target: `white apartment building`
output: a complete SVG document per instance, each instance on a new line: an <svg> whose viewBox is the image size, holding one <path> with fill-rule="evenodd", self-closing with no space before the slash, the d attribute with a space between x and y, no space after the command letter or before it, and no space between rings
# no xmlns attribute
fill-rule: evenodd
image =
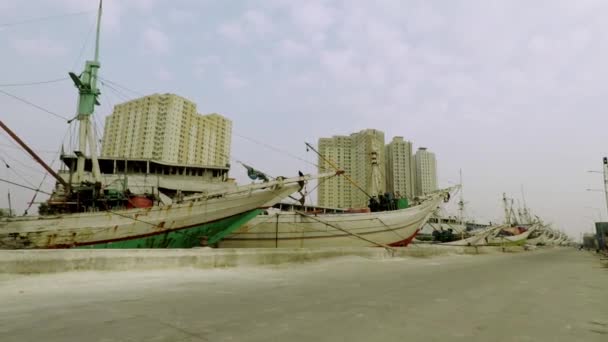
<svg viewBox="0 0 608 342"><path fill-rule="evenodd" d="M397 196L406 197L412 200L416 195L416 181L415 179L416 171L414 155L412 151L412 142L405 140L401 135L393 138L391 142L386 145L386 190L393 193Z"/></svg>
<svg viewBox="0 0 608 342"><path fill-rule="evenodd" d="M329 160L345 171L355 182L372 196L385 191L384 169L384 132L372 129L367 129L347 136L334 136L330 138L320 138L318 143L320 155ZM318 189L318 205L327 207L350 208L366 207L368 203L368 196L355 187L344 177L339 176L320 181ZM332 167L325 162L323 158L319 157L319 172L333 171Z"/></svg>
<svg viewBox="0 0 608 342"><path fill-rule="evenodd" d="M351 200L351 183L344 177L340 176L338 177L333 177L319 181L318 192L318 205L320 206L341 208L350 206ZM350 175L351 171L351 148L352 142L349 136L334 136L331 138L320 138L318 144L319 154L336 165ZM322 158L318 157L319 173L336 171L335 169Z"/></svg>
<svg viewBox="0 0 608 342"><path fill-rule="evenodd" d="M154 94L126 102L115 106L113 113L106 118L101 157L141 159L150 159L169 163L212 166L225 166L229 163L232 121L218 114L201 115L197 113L196 104L184 98L174 94Z"/></svg>
<svg viewBox="0 0 608 342"><path fill-rule="evenodd" d="M424 147L420 147L415 155L416 173L417 195L424 195L437 190L437 174L435 154L429 151Z"/></svg>

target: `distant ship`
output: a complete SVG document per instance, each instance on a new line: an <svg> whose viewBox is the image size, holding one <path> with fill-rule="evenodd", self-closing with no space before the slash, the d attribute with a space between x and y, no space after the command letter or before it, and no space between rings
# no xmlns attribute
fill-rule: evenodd
<svg viewBox="0 0 608 342"><path fill-rule="evenodd" d="M78 90L79 150L72 155L62 155L62 161L66 167L58 173L45 164L24 142L0 120L0 126L12 137L58 181L48 201L39 207L40 216L6 217L0 219L0 249L71 248L151 248L164 247L183 248L214 244L249 220L260 213L260 208L269 207L302 188L307 180L314 178L330 177L331 173L318 176L303 175L287 179L282 178L244 186L238 186L226 180L227 170L208 168L196 166L166 164L158 161L104 158L97 158L91 121L91 117L98 102L97 74L99 67L99 32L102 8L101 0L97 17L97 31L94 61L86 61L84 71L79 75L69 73ZM170 175L189 176L177 179ZM89 156L85 156L88 144Z"/></svg>

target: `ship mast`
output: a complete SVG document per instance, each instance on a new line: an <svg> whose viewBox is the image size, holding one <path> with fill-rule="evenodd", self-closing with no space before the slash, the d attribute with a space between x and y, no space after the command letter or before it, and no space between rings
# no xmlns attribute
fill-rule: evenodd
<svg viewBox="0 0 608 342"><path fill-rule="evenodd" d="M467 229L466 230L466 225L464 221L464 217L465 205L463 191L462 169L459 169L460 187L460 196L458 204L459 216L460 223L461 227L461 239L464 239L464 233Z"/></svg>
<svg viewBox="0 0 608 342"><path fill-rule="evenodd" d="M512 220L511 222L516 225L518 225L519 224L517 216L515 213L514 209L514 199L511 198L510 210L510 214L512 218Z"/></svg>
<svg viewBox="0 0 608 342"><path fill-rule="evenodd" d="M463 227L465 227L464 219L465 201L464 203L463 188L462 171L460 168L459 172L460 182L460 196L458 204L459 215L459 219L462 226Z"/></svg>
<svg viewBox="0 0 608 342"><path fill-rule="evenodd" d="M524 186L525 185L521 184L521 189L523 205L523 209L524 217L526 221L525 223L530 224L532 223L532 218L525 199Z"/></svg>
<svg viewBox="0 0 608 342"><path fill-rule="evenodd" d="M516 218L520 223L524 223L525 219L524 214L520 201L517 199L516 201L518 206L517 207L517 215L514 215Z"/></svg>
<svg viewBox="0 0 608 342"><path fill-rule="evenodd" d="M100 0L98 12L94 60L85 62L84 70L80 75L70 72L69 74L79 92L77 121L79 122L78 150L73 152L77 155L77 168L74 181L77 183L84 181L84 171L86 156L87 145L88 145L92 166L92 174L95 182L101 181L101 177L98 159L97 158L97 148L91 118L96 105L100 105L97 98L101 93L97 86L97 74L100 67L99 58L99 47L100 25L102 10L102 0Z"/></svg>
<svg viewBox="0 0 608 342"><path fill-rule="evenodd" d="M503 193L503 200L505 215L505 224L510 226L511 222L511 220L508 202L506 195L506 193Z"/></svg>

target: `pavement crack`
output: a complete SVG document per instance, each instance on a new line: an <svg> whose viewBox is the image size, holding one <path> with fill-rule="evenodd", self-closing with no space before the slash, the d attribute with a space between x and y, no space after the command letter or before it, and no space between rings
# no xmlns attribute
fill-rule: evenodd
<svg viewBox="0 0 608 342"><path fill-rule="evenodd" d="M160 323L168 327L187 335L198 339L201 341L208 341L210 340L206 337L201 335L202 334L195 333L175 325L167 322L166 321L158 320Z"/></svg>

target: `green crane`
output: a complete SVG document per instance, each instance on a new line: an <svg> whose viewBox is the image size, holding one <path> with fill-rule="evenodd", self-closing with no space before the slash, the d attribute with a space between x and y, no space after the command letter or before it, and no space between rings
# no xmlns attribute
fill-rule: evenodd
<svg viewBox="0 0 608 342"><path fill-rule="evenodd" d="M77 162L77 169L74 181L77 183L84 181L84 169L86 158L87 143L92 163L92 172L94 181L99 182L101 179L99 164L97 157L97 151L91 117L94 112L95 106L100 104L98 98L100 91L97 86L97 82L98 78L97 74L100 67L99 56L99 48L100 26L102 11L102 0L100 0L98 10L94 60L85 62L84 70L79 76L70 71L69 75L78 90L79 95L78 102L78 113L76 118L79 122L78 149L75 153L78 157Z"/></svg>

